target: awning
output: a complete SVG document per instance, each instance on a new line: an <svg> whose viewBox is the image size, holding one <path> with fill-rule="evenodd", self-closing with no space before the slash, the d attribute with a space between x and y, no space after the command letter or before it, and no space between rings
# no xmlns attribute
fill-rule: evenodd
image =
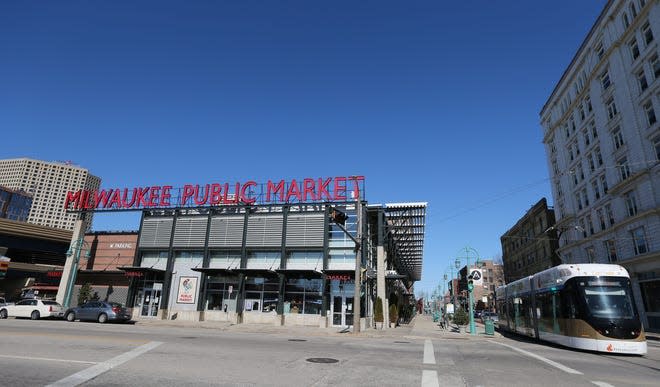
<svg viewBox="0 0 660 387"><path fill-rule="evenodd" d="M232 269L232 272L245 274L251 276L273 276L277 275L277 272L271 269L246 268L235 268L237 269Z"/></svg>
<svg viewBox="0 0 660 387"><path fill-rule="evenodd" d="M321 278L324 274L323 272L317 270L311 269L277 269L276 272L279 273L286 275L303 276L308 276Z"/></svg>
<svg viewBox="0 0 660 387"><path fill-rule="evenodd" d="M223 268L192 268L191 270L213 276L227 276L234 275L239 274L233 270L235 269Z"/></svg>
<svg viewBox="0 0 660 387"><path fill-rule="evenodd" d="M157 274L164 273L165 273L165 270L152 268L150 267L128 266L124 266L120 267L117 267L117 269L127 272L137 272L146 273L148 272Z"/></svg>

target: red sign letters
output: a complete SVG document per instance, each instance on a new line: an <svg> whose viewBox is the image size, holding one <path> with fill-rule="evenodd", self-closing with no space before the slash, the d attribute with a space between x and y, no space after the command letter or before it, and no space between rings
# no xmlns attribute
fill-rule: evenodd
<svg viewBox="0 0 660 387"><path fill-rule="evenodd" d="M244 204L310 202L356 200L361 197L361 187L364 183L364 176L346 177L322 178L314 179L305 177L302 181L292 180L288 182L282 180L274 182L270 180L265 184L259 184L253 181L232 184L226 183L216 183L201 185L186 184L184 187L175 189L172 185L128 188L105 189L97 191L80 190L67 192L64 207L73 210L136 209Z"/></svg>

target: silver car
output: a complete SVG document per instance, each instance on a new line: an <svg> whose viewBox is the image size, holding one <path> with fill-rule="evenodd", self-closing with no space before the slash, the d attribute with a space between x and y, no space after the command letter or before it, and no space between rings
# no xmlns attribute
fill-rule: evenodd
<svg viewBox="0 0 660 387"><path fill-rule="evenodd" d="M125 322L130 320L132 316L129 310L125 308L120 304L115 302L97 301L90 301L86 303L69 309L64 313L64 317L67 321L72 322L76 320L87 321L97 321L100 323L105 323L109 321L121 322Z"/></svg>

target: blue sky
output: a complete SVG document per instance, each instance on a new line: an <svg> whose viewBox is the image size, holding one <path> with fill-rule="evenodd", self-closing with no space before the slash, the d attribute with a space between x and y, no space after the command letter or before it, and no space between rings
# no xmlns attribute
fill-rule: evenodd
<svg viewBox="0 0 660 387"><path fill-rule="evenodd" d="M468 245L485 260L501 255L500 237L544 195L552 203L538 113L607 1L288 1L80 1L0 2L0 158L28 157L45 160L70 160L103 179L103 188L214 182L259 181L312 177L365 175L368 202L428 202L423 275L415 290L433 291L452 261ZM139 228L136 214L97 214L95 230L130 230Z"/></svg>

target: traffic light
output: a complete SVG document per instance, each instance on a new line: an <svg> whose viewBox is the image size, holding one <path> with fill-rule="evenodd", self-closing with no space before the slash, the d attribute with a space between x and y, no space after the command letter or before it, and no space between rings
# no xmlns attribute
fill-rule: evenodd
<svg viewBox="0 0 660 387"><path fill-rule="evenodd" d="M344 226L348 217L345 213L333 207L334 208L330 208L330 218L337 224Z"/></svg>
<svg viewBox="0 0 660 387"><path fill-rule="evenodd" d="M468 285L467 283L468 291L471 292L472 292L474 288L473 282L473 278L471 274L468 278Z"/></svg>

